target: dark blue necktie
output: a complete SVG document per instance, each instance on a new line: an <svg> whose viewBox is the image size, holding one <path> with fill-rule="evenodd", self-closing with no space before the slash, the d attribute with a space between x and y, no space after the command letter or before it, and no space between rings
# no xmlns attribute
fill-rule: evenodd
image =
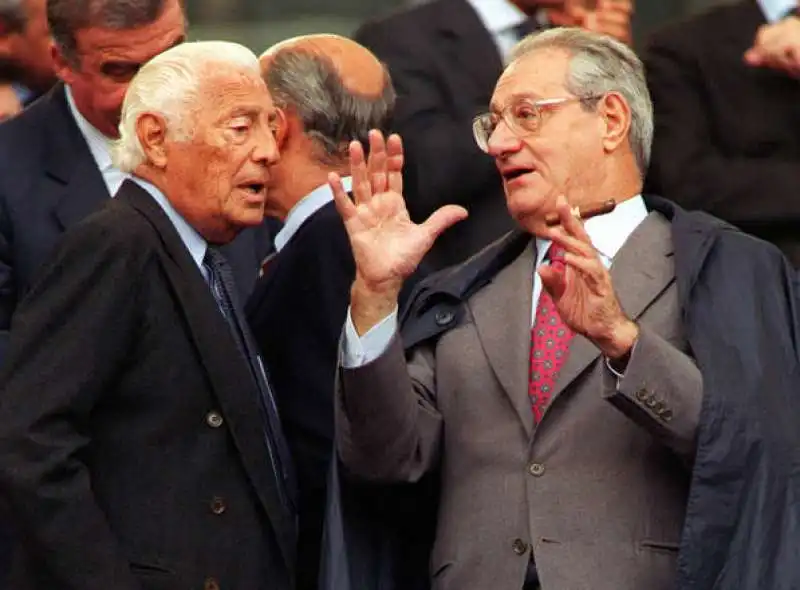
<svg viewBox="0 0 800 590"><path fill-rule="evenodd" d="M293 512L294 496L296 488L290 454L283 434L276 404L264 367L239 307L231 269L223 255L213 247L208 247L203 263L208 275L208 283L214 297L229 327L240 352L246 359L260 395L260 405L264 419L266 444L282 497L288 509Z"/></svg>

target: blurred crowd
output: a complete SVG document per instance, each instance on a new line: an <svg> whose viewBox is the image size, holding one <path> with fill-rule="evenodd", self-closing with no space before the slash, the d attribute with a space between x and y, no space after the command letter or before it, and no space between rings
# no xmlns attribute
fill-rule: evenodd
<svg viewBox="0 0 800 590"><path fill-rule="evenodd" d="M800 588L800 342L800 7L796 0L734 0L662 26L634 50L634 0L428 0L367 20L348 38L320 30L253 51L230 41L187 41L186 6L179 0L0 0L0 578L8 589L401 590L788 590Z"/></svg>

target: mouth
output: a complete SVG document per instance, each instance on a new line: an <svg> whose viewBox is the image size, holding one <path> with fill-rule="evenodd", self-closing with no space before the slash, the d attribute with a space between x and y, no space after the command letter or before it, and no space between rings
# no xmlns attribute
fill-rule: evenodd
<svg viewBox="0 0 800 590"><path fill-rule="evenodd" d="M521 178L528 174L536 172L536 169L532 167L516 167L512 168L508 168L500 172L505 183L510 183Z"/></svg>
<svg viewBox="0 0 800 590"><path fill-rule="evenodd" d="M250 183L245 183L238 186L239 189L247 193L253 197L263 198L266 193L266 184L262 182L254 182Z"/></svg>

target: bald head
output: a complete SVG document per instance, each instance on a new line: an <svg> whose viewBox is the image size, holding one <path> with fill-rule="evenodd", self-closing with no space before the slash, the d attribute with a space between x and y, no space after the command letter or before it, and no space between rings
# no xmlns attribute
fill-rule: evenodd
<svg viewBox="0 0 800 590"><path fill-rule="evenodd" d="M369 130L375 128L388 133L395 102L395 93L387 70L368 49L349 39L334 35L307 35L286 40L268 49L260 58L262 73L277 106L291 116L297 117L305 134L312 139L315 147L313 156L324 163L336 165L346 161L348 143L355 139L367 144Z"/></svg>
<svg viewBox="0 0 800 590"><path fill-rule="evenodd" d="M343 86L349 91L367 96L378 96L383 92L386 79L386 72L380 61L367 48L348 38L330 34L315 34L296 37L280 42L269 49L260 57L262 74L266 75L274 57L281 52L304 52L309 55L326 58L339 77Z"/></svg>

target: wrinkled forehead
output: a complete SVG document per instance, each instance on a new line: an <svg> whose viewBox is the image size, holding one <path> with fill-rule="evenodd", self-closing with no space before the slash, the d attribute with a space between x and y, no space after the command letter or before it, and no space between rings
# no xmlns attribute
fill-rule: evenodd
<svg viewBox="0 0 800 590"><path fill-rule="evenodd" d="M218 72L203 78L200 88L202 108L212 120L234 116L238 113L247 116L257 116L263 113L268 113L274 109L271 98L266 86L257 70L233 69L226 71Z"/></svg>
<svg viewBox="0 0 800 590"><path fill-rule="evenodd" d="M517 59L509 64L497 82L491 103L492 110L500 110L521 98L528 98L533 100L559 98L569 96L565 85L571 56L564 50L548 48L536 50Z"/></svg>

